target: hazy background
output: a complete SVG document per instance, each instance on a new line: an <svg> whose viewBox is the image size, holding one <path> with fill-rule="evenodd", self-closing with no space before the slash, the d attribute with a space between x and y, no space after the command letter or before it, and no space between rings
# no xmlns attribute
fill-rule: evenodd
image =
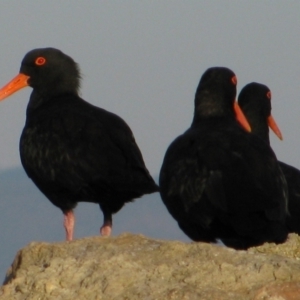
<svg viewBox="0 0 300 300"><path fill-rule="evenodd" d="M231 68L238 76L238 92L247 82L256 81L268 85L272 91L273 114L284 136L283 143L271 136L271 142L278 158L299 168L299 98L300 1L211 1L153 1L91 1L33 1L2 0L0 6L0 36L1 44L0 67L0 87L5 84L18 73L21 61L25 54L33 48L49 46L59 48L79 63L83 75L81 94L84 99L122 116L132 129L150 172L157 178L165 151L170 142L190 125L192 119L194 93L202 73L210 66L225 66ZM40 194L21 169L18 148L19 139L25 120L25 111L31 89L27 88L0 103L0 182L0 276L9 265L18 249L32 240L59 241L64 239L61 212ZM129 205L115 217L114 235L125 231L132 231L158 238L187 240L167 212L157 194ZM97 235L102 221L102 215L94 204L80 204L76 212L78 219L75 236Z"/></svg>

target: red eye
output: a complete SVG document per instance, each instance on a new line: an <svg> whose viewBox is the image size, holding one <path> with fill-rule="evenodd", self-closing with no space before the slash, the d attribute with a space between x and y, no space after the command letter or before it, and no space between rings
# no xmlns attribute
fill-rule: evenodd
<svg viewBox="0 0 300 300"><path fill-rule="evenodd" d="M35 64L39 66L44 65L46 63L46 59L43 57L39 57L35 60Z"/></svg>
<svg viewBox="0 0 300 300"><path fill-rule="evenodd" d="M268 91L266 95L268 99L272 100L271 99L271 91Z"/></svg>
<svg viewBox="0 0 300 300"><path fill-rule="evenodd" d="M238 77L234 76L231 78L231 82L235 85L237 85L237 78Z"/></svg>

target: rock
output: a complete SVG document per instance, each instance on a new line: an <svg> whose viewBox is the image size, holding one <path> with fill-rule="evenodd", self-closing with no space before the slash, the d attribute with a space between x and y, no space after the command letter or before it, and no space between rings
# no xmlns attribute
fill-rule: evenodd
<svg viewBox="0 0 300 300"><path fill-rule="evenodd" d="M147 300L156 299L171 299L248 300L271 300L300 299L300 237L295 234L290 235L288 241L281 245L267 244L244 251L238 251L220 246L201 243L187 243L149 239L141 235L124 234L117 237L93 237L67 242L55 243L51 244L34 242L19 251L11 267L8 271L4 284L0 290L0 299L19 300L28 299L32 300L45 299L67 300L82 299L143 299Z"/></svg>

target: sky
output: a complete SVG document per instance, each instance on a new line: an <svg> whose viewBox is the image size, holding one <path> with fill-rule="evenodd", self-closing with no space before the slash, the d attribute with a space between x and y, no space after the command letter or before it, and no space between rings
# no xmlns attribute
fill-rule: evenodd
<svg viewBox="0 0 300 300"><path fill-rule="evenodd" d="M170 143L190 126L193 115L194 94L200 78L207 68L215 66L224 66L234 70L238 79L238 92L247 83L254 81L266 84L272 91L273 115L283 134L283 141L279 141L271 132L271 144L279 159L300 169L299 152L299 121L300 103L299 90L300 70L299 66L300 32L300 1L259 0L247 1L236 0L182 1L177 0L169 1L154 0L148 1L101 1L97 0L81 1L76 0L68 1L36 1L2 0L0 10L1 21L0 32L1 45L0 66L0 88L18 73L21 61L26 53L34 48L47 47L55 47L69 55L80 65L82 76L81 95L85 100L121 116L129 125L143 154L147 167L153 176L158 176L165 152ZM0 103L0 137L0 171L20 167L19 148L19 139L25 120L25 111L32 88L25 88Z"/></svg>
<svg viewBox="0 0 300 300"><path fill-rule="evenodd" d="M299 62L300 1L294 1L207 1L131 1L56 1L32 1L2 0L0 13L2 26L0 28L1 48L0 65L0 87L5 84L18 73L22 58L31 49L51 46L59 49L72 57L81 66L82 78L81 96L89 102L120 115L131 127L149 170L154 175L158 175L166 149L171 142L190 126L193 114L193 103L195 91L201 76L207 68L214 66L225 66L231 68L238 76L238 92L247 82L256 81L268 85L272 92L273 114L283 134L284 142L279 141L272 135L271 140L273 148L279 159L300 168L298 156L299 143L297 123L300 109L298 92L300 75ZM31 88L27 87L0 103L0 135L2 139L0 146L0 170L19 166L19 139L25 120L25 112Z"/></svg>

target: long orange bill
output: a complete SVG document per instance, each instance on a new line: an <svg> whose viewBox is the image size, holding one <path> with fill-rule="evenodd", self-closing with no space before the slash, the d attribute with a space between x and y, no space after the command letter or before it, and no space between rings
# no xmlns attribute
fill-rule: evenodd
<svg viewBox="0 0 300 300"><path fill-rule="evenodd" d="M271 116L273 115L270 115L267 120L268 121L268 125L280 140L284 140L283 139L281 132L276 123L273 117Z"/></svg>
<svg viewBox="0 0 300 300"><path fill-rule="evenodd" d="M8 83L3 87L0 90L0 101L3 100L14 93L15 92L27 86L28 86L28 80L30 77L21 73L20 73Z"/></svg>
<svg viewBox="0 0 300 300"><path fill-rule="evenodd" d="M236 118L239 123L243 126L246 131L251 132L251 128L244 114L236 101L234 103L234 109L236 114Z"/></svg>

